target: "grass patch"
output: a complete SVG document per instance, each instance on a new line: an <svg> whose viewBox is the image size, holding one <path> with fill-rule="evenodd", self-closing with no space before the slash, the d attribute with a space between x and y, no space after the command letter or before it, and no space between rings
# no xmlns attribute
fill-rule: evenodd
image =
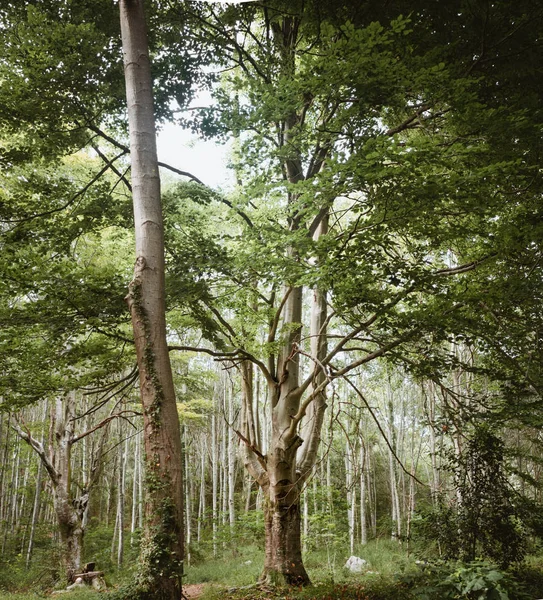
<svg viewBox="0 0 543 600"><path fill-rule="evenodd" d="M390 578L378 577L369 579L363 583L346 583L340 584L318 583L308 588L280 588L276 589L266 588L227 590L227 596L229 600L414 600L407 586ZM225 598L225 589L207 588L201 600L220 600Z"/></svg>
<svg viewBox="0 0 543 600"><path fill-rule="evenodd" d="M56 598L64 600L98 600L100 597L98 591L91 589L83 589L79 590L76 590L52 596L50 594L34 592L24 592L18 593L4 592L0 591L0 600L37 600L40 598Z"/></svg>
<svg viewBox="0 0 543 600"><path fill-rule="evenodd" d="M236 550L235 556L230 555L215 559L209 558L191 566L185 568L184 584L203 583L219 583L228 585L234 587L250 585L256 582L263 568L263 563L264 555L263 551L254 547L250 546Z"/></svg>
<svg viewBox="0 0 543 600"><path fill-rule="evenodd" d="M337 583L349 583L354 584L369 577L388 576L408 570L414 566L416 558L408 556L404 549L395 542L388 540L378 539L370 542L366 545L355 548L354 555L364 559L367 563L363 573L352 573L343 567L350 555L348 549L337 549L329 550L325 548L318 551L310 551L304 557L304 563L312 581L321 581Z"/></svg>

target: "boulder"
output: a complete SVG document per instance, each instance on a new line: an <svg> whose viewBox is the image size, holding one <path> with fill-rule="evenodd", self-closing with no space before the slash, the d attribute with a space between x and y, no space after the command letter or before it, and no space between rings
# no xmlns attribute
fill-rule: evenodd
<svg viewBox="0 0 543 600"><path fill-rule="evenodd" d="M355 556L351 556L347 561L344 566L350 571L354 573L358 573L362 572L367 564L367 561L359 557Z"/></svg>

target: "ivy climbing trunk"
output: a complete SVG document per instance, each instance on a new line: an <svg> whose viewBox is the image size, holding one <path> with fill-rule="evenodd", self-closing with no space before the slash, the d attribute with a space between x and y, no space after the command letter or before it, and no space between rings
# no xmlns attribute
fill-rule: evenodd
<svg viewBox="0 0 543 600"><path fill-rule="evenodd" d="M165 305L165 279L163 223L152 90L152 81L146 27L142 0L119 0L130 139L131 168L136 246L136 260L133 280L130 285L127 300L131 315L139 370L141 398L144 416L144 440L147 470L144 535L140 558L140 569L137 581L140 596L156 599L179 600L183 567L183 495L181 438L172 373L166 338Z"/></svg>

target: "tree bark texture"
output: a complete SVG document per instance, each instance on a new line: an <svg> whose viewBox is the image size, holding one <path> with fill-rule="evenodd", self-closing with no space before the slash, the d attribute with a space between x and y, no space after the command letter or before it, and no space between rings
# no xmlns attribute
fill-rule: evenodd
<svg viewBox="0 0 543 600"><path fill-rule="evenodd" d="M131 315L139 370L141 399L144 413L144 442L146 459L147 495L145 506L144 538L140 560L141 567L138 582L151 598L178 600L181 592L181 580L183 569L183 495L181 438L172 373L166 337L165 306L165 280L163 223L153 104L151 72L146 27L142 0L120 0L120 11L130 139L131 167L136 245L136 264L127 299Z"/></svg>

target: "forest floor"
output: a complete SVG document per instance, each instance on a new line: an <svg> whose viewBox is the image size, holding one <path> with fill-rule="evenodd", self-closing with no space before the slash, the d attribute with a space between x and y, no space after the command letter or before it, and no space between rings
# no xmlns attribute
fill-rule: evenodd
<svg viewBox="0 0 543 600"><path fill-rule="evenodd" d="M503 572L490 563L477 562L470 565L432 561L430 556L413 555L389 540L374 540L366 546L355 549L355 554L367 561L363 573L351 573L344 567L350 551L339 545L307 551L304 561L313 585L306 588L276 588L264 587L256 584L263 567L263 549L256 546L237 547L218 556L193 553L191 562L187 565L184 594L188 600L407 600L459 598L457 588L460 579L464 587L487 588L486 598L498 597L509 600L532 600L543 597L543 553L528 557L524 564ZM64 600L105 600L131 578L129 570L107 570L108 593L100 594L90 588L51 596L52 581L45 581L44 561L36 562L32 571L25 570L23 556L20 568L16 563L0 571L0 600L37 600L41 598L60 598Z"/></svg>
<svg viewBox="0 0 543 600"><path fill-rule="evenodd" d="M183 592L188 600L194 600L198 598L202 595L204 588L204 584L190 584L183 587Z"/></svg>

